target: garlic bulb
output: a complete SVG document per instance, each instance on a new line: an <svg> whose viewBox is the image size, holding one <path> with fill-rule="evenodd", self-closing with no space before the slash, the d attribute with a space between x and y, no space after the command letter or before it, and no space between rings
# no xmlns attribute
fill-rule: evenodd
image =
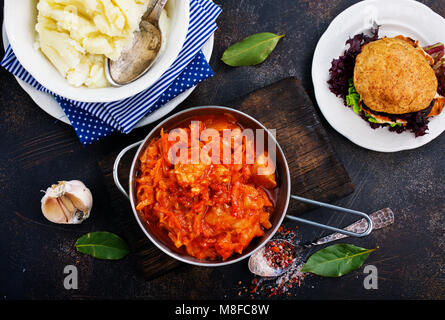
<svg viewBox="0 0 445 320"><path fill-rule="evenodd" d="M41 208L44 216L51 222L62 224L79 224L89 217L93 202L92 195L89 189L80 181L76 180L70 181L60 181L57 185L53 185L47 189L44 196L41 201Z"/></svg>

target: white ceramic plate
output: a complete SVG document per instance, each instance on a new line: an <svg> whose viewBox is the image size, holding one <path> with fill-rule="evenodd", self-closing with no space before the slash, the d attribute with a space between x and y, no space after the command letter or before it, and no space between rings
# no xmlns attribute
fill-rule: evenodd
<svg viewBox="0 0 445 320"><path fill-rule="evenodd" d="M49 94L37 90L25 82L16 77L16 79L20 85L28 94L38 106L50 115L63 122L70 125L69 121L62 109L53 97ZM147 125L158 120L170 112L190 95L196 87L195 86L182 93L164 105L156 111L141 120L136 126L136 128ZM213 49L214 39L213 35L205 44L202 49L207 61L210 61ZM4 24L2 29L3 39L3 44L5 51L9 43L5 30Z"/></svg>
<svg viewBox="0 0 445 320"><path fill-rule="evenodd" d="M162 54L145 74L130 84L118 88L114 87L98 88L77 87L71 86L50 62L43 53L35 48L35 42L36 36L35 27L37 12L35 0L6 0L4 6L4 23L8 39L18 60L21 64L38 82L51 91L66 98L83 102L109 102L121 100L137 94L154 84L174 62L181 50L185 41L189 24L190 9L189 1L177 0L170 0L167 4L170 20L169 34Z"/></svg>
<svg viewBox="0 0 445 320"><path fill-rule="evenodd" d="M386 128L381 128L374 130L360 117L355 114L351 108L345 107L342 100L331 93L327 83L332 60L341 56L346 48L345 43L348 38L370 29L373 19L381 26L379 35L391 37L401 34L420 41L420 45L424 46L440 42L445 43L445 19L426 6L418 2L410 0L367 0L358 3L348 8L335 18L319 41L313 57L312 76L316 99L323 115L334 129L359 146L372 150L382 152L395 152L417 148L426 144L440 135L445 129L445 111L430 120L428 135L416 138L410 131L399 134L390 131Z"/></svg>

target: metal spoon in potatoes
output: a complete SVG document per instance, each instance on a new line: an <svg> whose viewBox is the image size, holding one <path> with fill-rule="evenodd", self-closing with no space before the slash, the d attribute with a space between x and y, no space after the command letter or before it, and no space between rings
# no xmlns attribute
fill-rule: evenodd
<svg viewBox="0 0 445 320"><path fill-rule="evenodd" d="M106 77L111 85L118 87L128 84L138 79L148 71L158 57L162 42L162 34L159 27L159 19L167 0L156 0L153 5L149 6L140 23L139 31L135 32L132 46L123 52L120 57L116 60L107 59L105 63L105 71Z"/></svg>

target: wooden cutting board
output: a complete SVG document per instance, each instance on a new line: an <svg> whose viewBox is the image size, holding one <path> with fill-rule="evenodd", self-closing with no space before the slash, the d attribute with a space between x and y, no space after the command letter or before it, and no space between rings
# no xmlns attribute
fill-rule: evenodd
<svg viewBox="0 0 445 320"><path fill-rule="evenodd" d="M294 78L287 78L269 86L250 93L246 96L226 104L226 106L238 109L254 117L270 129L276 129L277 139L286 156L291 174L292 182L292 193L301 196L325 202L332 202L353 193L354 187L347 173L342 165L337 159L330 144L326 133L322 126L311 101L300 82ZM159 250L147 239L136 223L127 199L118 192L112 178L112 167L116 154L120 149L107 155L98 163L104 174L110 193L112 207L121 212L119 223L124 230L125 236L136 253L134 257L135 263L143 276L148 279L156 277L182 265ZM288 213L298 215L311 209L307 204L291 200ZM121 165L123 179L128 179L129 169L133 153Z"/></svg>

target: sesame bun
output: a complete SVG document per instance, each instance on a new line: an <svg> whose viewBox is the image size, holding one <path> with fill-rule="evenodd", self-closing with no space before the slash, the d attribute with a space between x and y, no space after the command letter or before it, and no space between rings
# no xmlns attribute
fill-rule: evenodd
<svg viewBox="0 0 445 320"><path fill-rule="evenodd" d="M427 108L436 96L438 85L438 81L434 71L421 51L408 42L397 38L385 38L365 45L357 58L354 73L354 84L364 103L372 110L392 114L402 114L416 112Z"/></svg>

